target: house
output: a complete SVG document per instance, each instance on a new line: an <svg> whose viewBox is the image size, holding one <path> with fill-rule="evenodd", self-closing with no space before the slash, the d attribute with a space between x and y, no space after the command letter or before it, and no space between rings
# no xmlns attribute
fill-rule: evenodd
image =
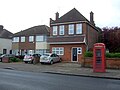
<svg viewBox="0 0 120 90"><path fill-rule="evenodd" d="M12 46L11 48L12 44L12 39L13 33L9 32L8 30L4 29L4 26L2 25L0 25L0 43L1 41L0 46L0 54L11 54L12 52L11 53Z"/></svg>
<svg viewBox="0 0 120 90"><path fill-rule="evenodd" d="M98 30L95 25L93 18L94 18L93 15L94 15L93 12L90 12L90 21L87 20L79 11L74 8L62 16L60 18L58 11L56 14L56 19L54 20L50 18L50 37L48 38L48 42L50 45L50 52L56 53L61 56L62 60L66 62L76 62L81 63L85 61L83 61L84 53L85 51L90 50L93 48L93 44L97 42L98 38Z"/></svg>
<svg viewBox="0 0 120 90"><path fill-rule="evenodd" d="M41 54L49 51L49 45L47 43L47 38L49 35L49 27L45 25L38 25L40 26L35 26L19 32L15 33L13 37L12 46L12 50L13 54L17 55L21 55L30 54L37 53Z"/></svg>

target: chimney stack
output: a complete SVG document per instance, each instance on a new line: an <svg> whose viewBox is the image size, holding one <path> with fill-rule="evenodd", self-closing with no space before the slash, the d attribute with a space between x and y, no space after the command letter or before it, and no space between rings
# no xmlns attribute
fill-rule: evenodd
<svg viewBox="0 0 120 90"><path fill-rule="evenodd" d="M90 22L94 25L95 25L94 20L94 14L91 10L90 15Z"/></svg>
<svg viewBox="0 0 120 90"><path fill-rule="evenodd" d="M56 16L56 21L59 17L59 13L57 11Z"/></svg>
<svg viewBox="0 0 120 90"><path fill-rule="evenodd" d="M0 30L3 30L4 26L3 28L3 25L0 25Z"/></svg>

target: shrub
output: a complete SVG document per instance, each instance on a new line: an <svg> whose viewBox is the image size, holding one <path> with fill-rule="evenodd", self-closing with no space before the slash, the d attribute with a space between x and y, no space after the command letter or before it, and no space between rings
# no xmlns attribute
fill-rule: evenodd
<svg viewBox="0 0 120 90"><path fill-rule="evenodd" d="M120 58L120 53L106 53L106 57L109 58Z"/></svg>
<svg viewBox="0 0 120 90"><path fill-rule="evenodd" d="M21 62L22 60L18 58L14 57L11 57L10 60L10 62Z"/></svg>
<svg viewBox="0 0 120 90"><path fill-rule="evenodd" d="M120 53L106 53L106 57L109 58L120 58ZM84 57L93 57L93 53L91 52L85 52Z"/></svg>
<svg viewBox="0 0 120 90"><path fill-rule="evenodd" d="M84 56L87 57L93 57L93 53L91 52L85 52Z"/></svg>

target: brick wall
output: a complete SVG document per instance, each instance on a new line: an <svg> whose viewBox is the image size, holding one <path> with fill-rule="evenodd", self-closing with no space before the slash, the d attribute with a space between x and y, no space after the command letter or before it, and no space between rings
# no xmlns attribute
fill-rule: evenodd
<svg viewBox="0 0 120 90"><path fill-rule="evenodd" d="M106 58L106 67L109 68L116 69L120 69L120 58ZM93 58L84 58L84 66L87 67L92 67L92 65L93 61L92 63Z"/></svg>
<svg viewBox="0 0 120 90"><path fill-rule="evenodd" d="M26 39L25 42L19 42L19 47L20 51L21 49L30 50L35 50L35 39L34 37L34 42L29 42L29 36L28 36L24 39Z"/></svg>
<svg viewBox="0 0 120 90"><path fill-rule="evenodd" d="M66 24L64 25L63 23L64 27L64 32L65 30L64 35L65 36L71 36L76 34L76 24L81 24L79 23L73 22L75 23L71 23L74 24L74 34L69 35L68 33L69 31L69 25L71 24ZM83 34L86 34L86 23L81 23L82 25L82 33L83 31L82 35ZM53 30L51 29L53 29L51 24L50 31L50 36L53 36L52 33L53 35ZM56 25L58 26L57 31L57 36L59 36L59 26L61 25ZM77 35L78 35L78 34L77 33ZM60 34L60 36L61 36L61 35ZM80 34L80 35L81 35L81 34Z"/></svg>
<svg viewBox="0 0 120 90"><path fill-rule="evenodd" d="M72 48L73 47L81 47L82 49L82 54L78 54L78 62L81 63L83 62L84 58L83 59L84 55L85 50L86 52L86 48L85 44L69 44L71 45L67 44L65 45L50 45L50 52L52 52L52 47L64 47L64 55L61 55L62 61L65 62L71 62L72 60L71 61L72 55L71 56Z"/></svg>

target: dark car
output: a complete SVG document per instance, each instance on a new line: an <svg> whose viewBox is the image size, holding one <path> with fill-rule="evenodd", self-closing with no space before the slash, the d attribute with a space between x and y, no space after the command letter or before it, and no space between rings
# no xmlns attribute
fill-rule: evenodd
<svg viewBox="0 0 120 90"><path fill-rule="evenodd" d="M15 55L11 54L4 54L0 56L0 60L2 63L2 59L5 57L10 57L8 58L13 57L15 57Z"/></svg>

